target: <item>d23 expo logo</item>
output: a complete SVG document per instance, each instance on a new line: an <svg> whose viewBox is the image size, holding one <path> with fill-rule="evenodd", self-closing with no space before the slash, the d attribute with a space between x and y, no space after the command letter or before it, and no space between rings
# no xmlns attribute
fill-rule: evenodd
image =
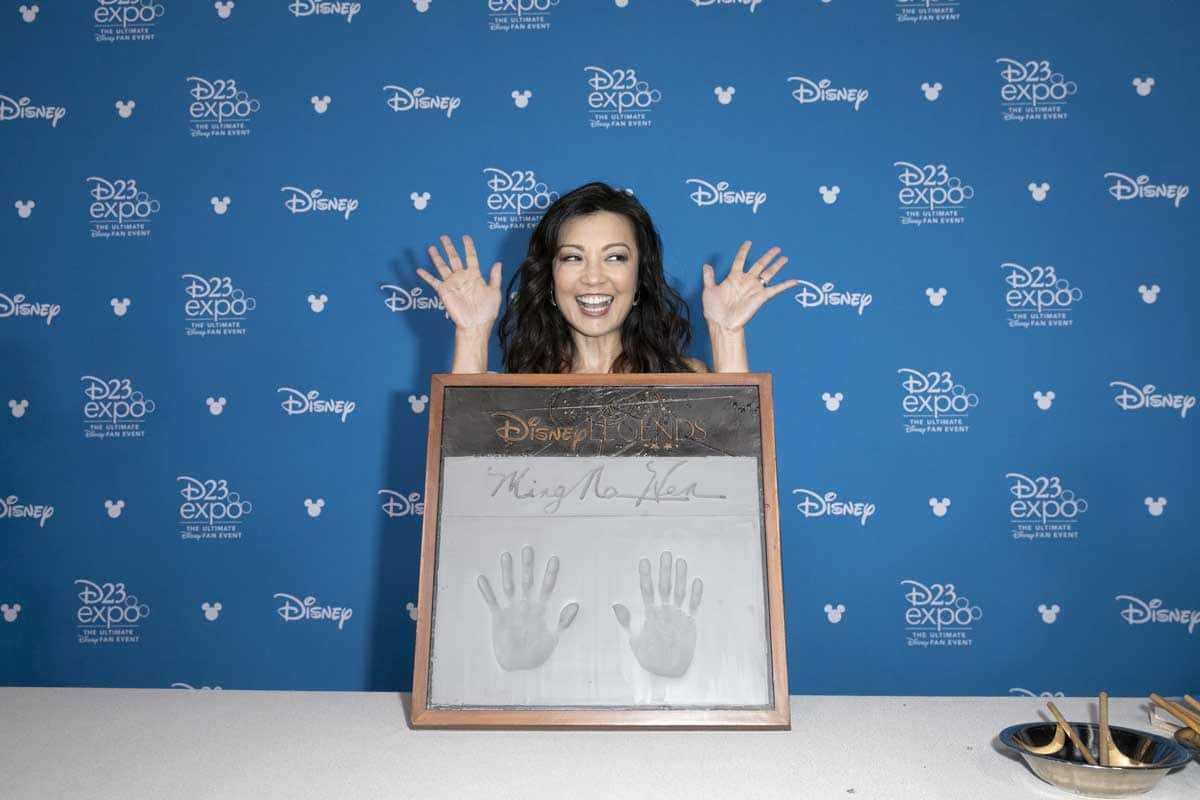
<svg viewBox="0 0 1200 800"><path fill-rule="evenodd" d="M140 641L140 625L150 616L150 607L128 592L123 582L96 582L86 579L76 579L74 583L80 604L76 613L77 641L81 644L134 644Z"/></svg>
<svg viewBox="0 0 1200 800"><path fill-rule="evenodd" d="M1077 84L1055 71L1047 60L1035 60L1025 61L1002 57L995 60L1000 66L1001 85L1000 94L1004 121L1062 120L1068 118L1067 107L1068 99L1078 92Z"/></svg>
<svg viewBox="0 0 1200 800"><path fill-rule="evenodd" d="M141 438L145 436L147 418L156 411L156 403L134 388L130 378L107 379L95 376L81 376L85 398L82 411L85 438Z"/></svg>
<svg viewBox="0 0 1200 800"><path fill-rule="evenodd" d="M188 111L191 136L202 138L217 136L245 136L251 133L249 119L261 109L261 101L239 88L237 81L232 78L216 79L211 80L196 76L189 76L186 80L190 83L189 92L192 99L188 106Z"/></svg>
<svg viewBox="0 0 1200 800"><path fill-rule="evenodd" d="M246 333L245 323L257 304L255 298L247 296L244 290L235 286L230 276L218 276L208 277L187 273L180 276L185 282L184 289L187 299L184 304L186 336L241 335Z"/></svg>
<svg viewBox="0 0 1200 800"><path fill-rule="evenodd" d="M588 90L587 101L590 127L603 129L616 128L639 128L650 127L653 123L653 107L662 100L662 92L643 80L634 68L620 68L608 69L597 66L586 66Z"/></svg>
<svg viewBox="0 0 1200 800"><path fill-rule="evenodd" d="M965 596L958 593L956 585L952 583L926 583L906 578L899 583L904 589L905 608L904 619L907 645L911 647L938 647L942 646L969 647L974 644L973 633L975 625L982 617L982 610Z"/></svg>
<svg viewBox="0 0 1200 800"><path fill-rule="evenodd" d="M231 491L225 479L198 479L188 476L177 476L177 481L182 502L179 508L179 528L180 538L185 541L221 541L238 540L242 539L244 522L253 510L252 503L242 498L238 492Z"/></svg>
<svg viewBox="0 0 1200 800"><path fill-rule="evenodd" d="M1010 483L1009 491L1012 498L1009 505L1011 533L1014 540L1040 541L1061 540L1075 541L1079 539L1079 517L1088 511L1088 501L1069 489L1064 489L1059 476L1029 476L1015 472L1005 474Z"/></svg>
<svg viewBox="0 0 1200 800"><path fill-rule="evenodd" d="M131 178L110 180L93 176L86 179L90 184L89 193L92 199L88 209L89 215L90 234L92 238L141 238L151 236L151 220L161 209L161 203L139 187L136 180Z"/></svg>
<svg viewBox="0 0 1200 800"><path fill-rule="evenodd" d="M1005 293L1005 302L1009 328L1056 328L1069 327L1074 323L1071 315L1073 306L1084 298L1082 290L1074 286L1052 266L1033 266L1027 267L1007 261L1000 266L1009 272L1003 278L1008 287Z"/></svg>
<svg viewBox="0 0 1200 800"><path fill-rule="evenodd" d="M536 227L544 211L559 197L559 193L550 189L547 184L539 180L533 170L518 170L508 171L488 166L483 171L487 191L486 202L489 229L502 231L532 229Z"/></svg>
<svg viewBox="0 0 1200 800"><path fill-rule="evenodd" d="M118 42L151 41L155 39L157 22L165 15L165 0L96 0L96 5L92 13L95 42Z"/></svg>
<svg viewBox="0 0 1200 800"><path fill-rule="evenodd" d="M960 18L960 7L962 0L895 0L895 10L897 22L914 23L947 22L957 22Z"/></svg>
<svg viewBox="0 0 1200 800"><path fill-rule="evenodd" d="M490 31L499 32L528 31L542 31L550 29L552 22L552 10L559 5L560 0L485 0L487 5Z"/></svg>
<svg viewBox="0 0 1200 800"><path fill-rule="evenodd" d="M961 178L951 174L945 164L916 164L911 162L897 161L899 188L897 196L900 222L905 225L956 224L965 222L964 212L966 204L976 196L973 187L964 183Z"/></svg>
<svg viewBox="0 0 1200 800"><path fill-rule="evenodd" d="M979 396L955 380L950 371L921 371L902 367L898 371L904 393L901 403L905 433L927 434L944 433L964 433L969 431L969 416L972 410L980 404Z"/></svg>

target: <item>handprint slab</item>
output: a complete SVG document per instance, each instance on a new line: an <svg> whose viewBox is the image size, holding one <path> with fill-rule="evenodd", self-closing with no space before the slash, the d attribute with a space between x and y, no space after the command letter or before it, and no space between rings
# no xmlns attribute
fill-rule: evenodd
<svg viewBox="0 0 1200 800"><path fill-rule="evenodd" d="M557 645L560 634L572 624L579 610L579 604L572 602L563 606L558 616L557 626L553 629L547 626L545 618L547 602L556 585L560 564L558 556L551 556L547 562L540 590L533 593L534 550L526 544L521 550L521 593L517 595L514 581L512 557L508 551L500 556L502 588L509 603L505 606L500 605L486 575L478 575L477 584L484 600L491 612L493 649L498 665L507 671L536 669L547 661Z"/></svg>
<svg viewBox="0 0 1200 800"><path fill-rule="evenodd" d="M649 672L662 677L675 678L683 676L689 668L696 650L697 634L694 616L700 604L703 593L703 583L699 577L693 580L686 610L683 605L687 594L687 562L682 558L674 559L669 551L664 551L660 557L657 601L655 595L651 562L643 557L638 566L641 592L644 603L645 619L641 629L634 635L631 626L631 614L624 605L616 604L612 608L618 621L630 634L630 646L640 665Z"/></svg>

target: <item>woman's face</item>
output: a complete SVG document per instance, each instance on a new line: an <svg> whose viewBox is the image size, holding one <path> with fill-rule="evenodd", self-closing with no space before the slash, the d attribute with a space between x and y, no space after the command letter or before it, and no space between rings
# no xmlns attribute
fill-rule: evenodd
<svg viewBox="0 0 1200 800"><path fill-rule="evenodd" d="M560 227L558 246L552 264L554 300L570 327L579 334L598 337L618 332L629 313L637 290L639 257L632 224L625 216L606 211L571 218Z"/></svg>

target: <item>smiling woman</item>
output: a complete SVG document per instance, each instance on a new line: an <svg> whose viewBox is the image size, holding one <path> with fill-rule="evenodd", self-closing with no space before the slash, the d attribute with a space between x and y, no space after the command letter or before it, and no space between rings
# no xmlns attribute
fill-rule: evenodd
<svg viewBox="0 0 1200 800"><path fill-rule="evenodd" d="M527 255L509 284L509 303L500 322L499 334L505 369L511 373L659 373L708 371L702 361L684 355L692 337L687 305L665 279L660 236L644 207L630 194L601 183L589 183L562 196L549 207L531 236ZM436 290L456 328L453 373L477 373L487 371L487 347L501 302L501 264L494 264L485 282L471 237L463 237L465 265L450 238L442 236L445 259L435 246L428 250L439 277L418 269L418 275ZM746 269L750 241L740 247L727 278L717 285L711 265L703 267L703 306L711 341L715 372L748 372L744 326L765 301L797 284L794 279L768 288L768 282L788 260L773 247Z"/></svg>

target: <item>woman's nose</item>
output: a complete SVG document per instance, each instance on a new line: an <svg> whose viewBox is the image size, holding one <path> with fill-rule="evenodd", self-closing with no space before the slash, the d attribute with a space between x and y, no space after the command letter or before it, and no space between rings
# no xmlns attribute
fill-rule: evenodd
<svg viewBox="0 0 1200 800"><path fill-rule="evenodd" d="M604 279L604 273L602 264L599 260L590 258L585 260L584 269L582 274L582 278L585 283L592 284L601 283Z"/></svg>

